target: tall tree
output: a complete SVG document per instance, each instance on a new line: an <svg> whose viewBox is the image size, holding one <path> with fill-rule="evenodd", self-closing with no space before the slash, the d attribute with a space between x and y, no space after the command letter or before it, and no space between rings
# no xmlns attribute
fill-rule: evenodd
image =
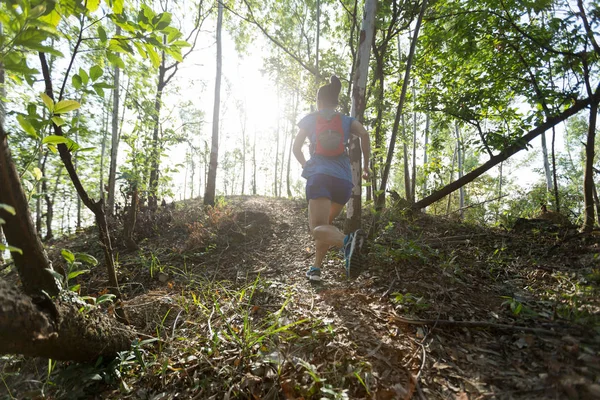
<svg viewBox="0 0 600 400"><path fill-rule="evenodd" d="M415 52L422 20L428 5L428 0L423 0L414 31L412 36L410 48L406 63L406 67L402 85L400 97L396 111L396 114L389 143L387 156L384 171L381 180L380 188L379 189L381 193L385 193L386 188L393 156L396 139L399 127L399 123L403 112L405 99L411 72L412 64ZM385 198L383 198L377 203L377 208L380 209L383 207Z"/></svg>
<svg viewBox="0 0 600 400"><path fill-rule="evenodd" d="M351 116L355 118L362 123L364 118L364 113L366 106L366 88L371 48L373 42L375 26L375 18L377 10L377 0L366 0L365 3L361 28L358 54L356 62L357 66L352 81L352 97ZM353 137L350 142L350 148L349 153L351 162L353 185L352 195L347 205L347 216L345 229L347 232L357 230L361 225L362 183L361 150L359 138Z"/></svg>
<svg viewBox="0 0 600 400"><path fill-rule="evenodd" d="M216 33L216 43L217 47L216 58L216 68L215 89L212 126L212 137L210 157L210 163L204 199L204 204L214 206L215 202L216 188L216 177L218 161L219 141L220 96L220 91L222 72L222 41L221 36L223 17L223 3L219 1L218 6L218 11Z"/></svg>
<svg viewBox="0 0 600 400"><path fill-rule="evenodd" d="M107 205L107 213L110 217L114 214L115 198L116 176L118 154L119 138L119 128L120 78L120 69L118 64L113 65L113 97L112 106L111 129L111 143L110 162L108 182ZM121 27L117 25L115 35L121 35Z"/></svg>

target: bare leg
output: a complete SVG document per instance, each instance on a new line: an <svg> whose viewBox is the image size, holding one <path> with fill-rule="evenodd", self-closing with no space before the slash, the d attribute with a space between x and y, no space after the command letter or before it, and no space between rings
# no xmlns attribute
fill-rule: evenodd
<svg viewBox="0 0 600 400"><path fill-rule="evenodd" d="M316 251L315 268L321 268L322 262L330 246L342 247L345 235L335 227L328 224L331 217L335 211L339 214L338 208L332 209L332 201L327 198L309 199L309 222L311 230L316 246Z"/></svg>
<svg viewBox="0 0 600 400"><path fill-rule="evenodd" d="M329 225L333 225L332 224L336 217L340 214L343 209L344 205L339 203L331 202L330 214L329 219Z"/></svg>

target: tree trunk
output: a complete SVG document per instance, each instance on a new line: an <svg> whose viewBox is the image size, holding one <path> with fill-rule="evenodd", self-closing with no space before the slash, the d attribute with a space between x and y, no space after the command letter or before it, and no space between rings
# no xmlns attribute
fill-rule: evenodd
<svg viewBox="0 0 600 400"><path fill-rule="evenodd" d="M106 144L108 132L108 115L107 104L103 108L103 114L102 137L101 147L100 170L100 177L99 192L101 197L105 199L105 193L104 174L106 154ZM108 216L108 210L107 213Z"/></svg>
<svg viewBox="0 0 600 400"><path fill-rule="evenodd" d="M552 189L552 177L548 157L548 151L547 146L546 137L545 133L541 134L542 154L546 184L547 190L549 193Z"/></svg>
<svg viewBox="0 0 600 400"><path fill-rule="evenodd" d="M449 181L449 182L453 182L454 176L454 172L456 161L458 149L458 142L455 146L452 159L450 172ZM448 196L446 208L446 214L447 216L450 212L451 208L451 201L452 197L451 192Z"/></svg>
<svg viewBox="0 0 600 400"><path fill-rule="evenodd" d="M382 150L383 152L383 134L382 130L384 103L384 81L385 77L384 70L384 58L387 51L387 41L384 42L380 51L374 43L373 45L373 52L376 60L376 64L374 72L374 79L377 83L376 118L374 148L373 155L371 161L372 176L371 183L371 190L367 190L372 194L375 204L377 210L381 210L385 205L385 191L381 192L377 192L377 176L383 165ZM370 200L368 195L366 200Z"/></svg>
<svg viewBox="0 0 600 400"><path fill-rule="evenodd" d="M455 131L457 143L457 155L458 177L460 180L463 176L464 170L464 151L459 129L458 122L455 122ZM460 215L461 221L464 217L465 195L464 185L459 188L459 205Z"/></svg>
<svg viewBox="0 0 600 400"><path fill-rule="evenodd" d="M36 195L37 193L36 202L36 224L35 222L36 231L39 237L42 237L41 233L43 221L42 216L42 197L43 189L42 184L44 173L45 168L45 164L47 157L47 153L44 157L41 144L38 149L38 163L37 168L41 171L42 175L42 179L39 179L36 183Z"/></svg>
<svg viewBox="0 0 600 400"><path fill-rule="evenodd" d="M241 195L245 195L246 170L246 154L247 150L246 147L246 133L245 135L246 127L246 122L245 119L242 126L242 172ZM245 113L244 114L244 119L246 118Z"/></svg>
<svg viewBox="0 0 600 400"><path fill-rule="evenodd" d="M384 191L386 190L389 173L393 157L395 144L399 127L399 124L402 114L408 86L408 82L410 78L410 72L412 65L422 19L428 4L428 0L424 0L417 20L410 47L404 78L393 127L385 166L381 181L380 191Z"/></svg>
<svg viewBox="0 0 600 400"><path fill-rule="evenodd" d="M20 354L28 356L50 358L55 360L76 361L81 362L94 361L100 356L112 358L119 352L128 350L135 336L128 328L109 318L99 310L79 311L85 304L72 297L69 299L70 293L65 293L54 300L44 297L36 304L28 297L4 280L0 280L0 315L0 354Z"/></svg>
<svg viewBox="0 0 600 400"><path fill-rule="evenodd" d="M599 226L600 224L600 197L599 199L597 188L595 184L593 187L593 193L596 210L596 216Z"/></svg>
<svg viewBox="0 0 600 400"><path fill-rule="evenodd" d="M31 295L36 295L43 291L52 296L58 294L59 289L53 276L46 269L52 267L33 224L30 214L27 200L20 182L19 176L10 155L7 136L0 124L0 188L0 204L5 204L14 207L15 215L0 207L0 217L6 222L2 227L8 244L20 249L20 252L13 252L12 256L25 292Z"/></svg>
<svg viewBox="0 0 600 400"><path fill-rule="evenodd" d="M555 127L552 127L552 145L551 143L552 149L552 163L553 183L555 203L555 210L558 214L560 211L560 204L558 184L557 173L556 158L555 147L556 131Z"/></svg>
<svg viewBox="0 0 600 400"><path fill-rule="evenodd" d="M371 47L374 37L375 23L375 19L377 8L377 0L366 0L365 3L363 20L360 34L358 55L356 63L357 65L353 79L351 116L356 118L359 122L363 123L364 112L366 105L366 87ZM360 140L354 136L350 141L350 147L349 154L351 162L353 185L352 195L347 206L347 217L345 229L347 233L360 228L361 224L362 181L361 152Z"/></svg>
<svg viewBox="0 0 600 400"><path fill-rule="evenodd" d="M501 162L509 158L516 153L524 149L529 142L544 132L590 105L592 101L597 103L600 98L600 90L596 90L594 94L586 99L578 101L571 107L557 116L547 118L545 122L522 136L518 142L507 147L501 152L495 156L491 157L488 161L456 181L452 182L423 199L414 204L415 209L423 208L430 205L475 179Z"/></svg>
<svg viewBox="0 0 600 400"><path fill-rule="evenodd" d="M218 156L219 142L218 144L219 130L220 102L220 90L222 70L222 50L221 35L223 15L223 5L220 1L218 4L218 12L216 38L217 49L216 62L217 66L216 70L215 91L213 114L213 118L212 141L210 157L210 165L204 201L204 204L214 206L215 202L216 182L216 177L218 162Z"/></svg>
<svg viewBox="0 0 600 400"><path fill-rule="evenodd" d="M403 165L404 175L404 181L405 197L410 204L414 204L414 199L411 198L411 180L409 168L409 163L410 163L408 155L408 148L406 139L406 124L404 114L401 118L402 124L402 131L403 151L403 155L404 161Z"/></svg>
<svg viewBox="0 0 600 400"><path fill-rule="evenodd" d="M585 150L586 156L584 174L584 215L583 230L587 232L591 231L593 229L595 221L594 202L593 198L594 182L593 178L594 174L593 166L594 168L596 128L596 123L598 111L598 101L592 103L590 108L588 132Z"/></svg>
<svg viewBox="0 0 600 400"><path fill-rule="evenodd" d="M46 233L45 240L47 241L53 239L53 231L52 227L54 211L53 205L54 205L59 183L62 175L63 169L61 165L59 165L57 175L55 181L54 188L51 197L48 191L46 186L46 182L44 179L43 185L43 189L45 194L46 208Z"/></svg>
<svg viewBox="0 0 600 400"><path fill-rule="evenodd" d="M412 163L412 173L411 198L413 202L416 201L416 179L417 181L416 172L416 162L417 162L416 158L417 138L417 123L416 100L416 90L414 84L414 78L413 81L413 88L412 90L414 107L413 114L413 132Z"/></svg>
<svg viewBox="0 0 600 400"><path fill-rule="evenodd" d="M123 309L120 305L121 295L118 284L112 246L105 215L104 208L104 203L102 198L96 202L91 199L82 184L73 165L71 152L65 144L62 143L57 146L62 161L78 194L78 197L94 215L99 231L99 236L104 253L111 293L115 296L118 302L116 309L117 317L122 321L126 321L127 319ZM40 52L39 56L41 63L45 86L45 93L54 101L52 82L44 53ZM57 136L64 136L61 127L53 124L54 131Z"/></svg>
<svg viewBox="0 0 600 400"><path fill-rule="evenodd" d="M159 67L159 72L157 90L154 106L154 113L153 117L154 121L151 158L151 165L149 182L148 207L152 210L156 210L158 203L158 185L160 162L161 153L160 146L160 139L159 135L160 129L160 114L162 103L162 97L164 86L165 67L164 66L164 55L163 55L161 64Z"/></svg>
<svg viewBox="0 0 600 400"><path fill-rule="evenodd" d="M114 66L113 71L113 99L112 110L111 131L112 135L111 144L111 153L108 182L107 211L109 216L114 216L115 198L116 175L119 139L119 126L118 122L120 78L120 70L118 66ZM116 35L121 34L121 29L118 25L116 28Z"/></svg>
<svg viewBox="0 0 600 400"><path fill-rule="evenodd" d="M424 140L423 159L423 179L422 192L423 192L422 196L425 197L427 194L427 182L428 176L427 176L428 152L428 148L427 150L428 144L430 124L430 116L428 113L426 116L425 136Z"/></svg>
<svg viewBox="0 0 600 400"><path fill-rule="evenodd" d="M498 192L497 197L499 200L503 198L503 162L501 162L499 166L499 175ZM496 210L496 214L495 217L497 223L499 219L499 213L500 207L498 206Z"/></svg>
<svg viewBox="0 0 600 400"><path fill-rule="evenodd" d="M280 135L279 128L280 130L279 118L277 118L276 139L275 165L274 174L274 182L273 180L274 186L273 185L274 191L274 197L278 197L278 174L279 152L279 143Z"/></svg>
<svg viewBox="0 0 600 400"><path fill-rule="evenodd" d="M257 194L256 181L257 177L256 172L257 168L256 167L256 139L257 135L255 129L254 133L253 144L252 154L253 172L252 190L252 194L255 196Z"/></svg>
<svg viewBox="0 0 600 400"><path fill-rule="evenodd" d="M139 202L138 187L137 182L131 182L131 200L127 215L126 216L126 221L123 228L123 235L125 244L128 249L133 251L139 249L135 241L133 236L135 229L136 219Z"/></svg>

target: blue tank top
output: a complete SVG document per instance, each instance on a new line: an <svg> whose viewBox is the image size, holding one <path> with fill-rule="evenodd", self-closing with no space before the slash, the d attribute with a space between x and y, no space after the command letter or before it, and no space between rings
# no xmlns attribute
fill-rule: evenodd
<svg viewBox="0 0 600 400"><path fill-rule="evenodd" d="M311 150L310 158L306 163L302 173L302 177L307 178L313 175L319 174L323 174L346 180L352 182L351 168L349 156L345 153L336 157L329 157L317 155ZM318 112L313 112L302 118L298 123L298 127L308 132L308 137L311 144L311 149L315 147L316 137L316 122ZM346 144L347 146L350 138L350 127L355 118L350 117L342 114L341 119Z"/></svg>

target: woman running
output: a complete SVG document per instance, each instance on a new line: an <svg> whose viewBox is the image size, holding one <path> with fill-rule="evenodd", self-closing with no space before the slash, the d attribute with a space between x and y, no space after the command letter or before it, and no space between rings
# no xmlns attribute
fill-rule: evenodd
<svg viewBox="0 0 600 400"><path fill-rule="evenodd" d="M294 155L303 167L302 177L307 178L306 195L309 202L309 224L316 248L315 264L308 269L305 276L312 281L320 281L322 262L330 246L342 247L344 252L347 277L356 275L360 268L360 256L366 237L365 232L361 230L345 235L331 223L338 216L351 196L353 186L350 161L347 149L352 135L360 138L363 158L363 179L369 179L370 136L361 123L351 117L336 112L341 85L340 80L335 76L331 76L329 84L320 87L317 93L317 111L307 115L298 123L300 129L293 144ZM310 158L307 162L301 149L307 137L310 142Z"/></svg>

